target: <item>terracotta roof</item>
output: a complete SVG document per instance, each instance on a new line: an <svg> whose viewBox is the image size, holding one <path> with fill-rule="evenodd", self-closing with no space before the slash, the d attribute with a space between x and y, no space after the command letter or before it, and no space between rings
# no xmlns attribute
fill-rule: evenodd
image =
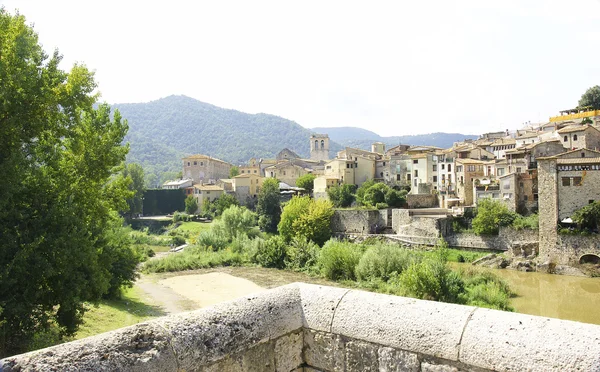
<svg viewBox="0 0 600 372"><path fill-rule="evenodd" d="M570 133L582 131L586 130L589 128L593 128L593 127L586 125L574 125L572 126L568 126L557 131L560 134Z"/></svg>
<svg viewBox="0 0 600 372"><path fill-rule="evenodd" d="M533 138L538 137L538 133L536 132L528 132L522 135L517 137L516 139L519 140L517 139Z"/></svg>
<svg viewBox="0 0 600 372"><path fill-rule="evenodd" d="M237 178L245 178L256 177L261 178L263 177L257 174L253 174L247 173L249 174L241 174L237 176L234 177L234 179ZM223 179L222 181L224 181Z"/></svg>
<svg viewBox="0 0 600 372"><path fill-rule="evenodd" d="M229 164L231 164L227 162L222 160L205 155L201 154L194 154L196 155L191 155L183 158L183 160L190 159L206 159L220 162Z"/></svg>
<svg viewBox="0 0 600 372"><path fill-rule="evenodd" d="M483 164L487 162L479 160L464 158L458 158L454 160L458 163L465 164Z"/></svg>
<svg viewBox="0 0 600 372"><path fill-rule="evenodd" d="M193 186L194 188L205 191L224 191L224 189L216 185L215 185L197 184Z"/></svg>
<svg viewBox="0 0 600 372"><path fill-rule="evenodd" d="M593 158L573 158L561 159L557 159L557 164L579 164L596 163L600 163L600 157L595 157Z"/></svg>
<svg viewBox="0 0 600 372"><path fill-rule="evenodd" d="M516 142L517 141L513 138L499 138L501 139L497 139L489 146L495 146L506 145L515 144Z"/></svg>

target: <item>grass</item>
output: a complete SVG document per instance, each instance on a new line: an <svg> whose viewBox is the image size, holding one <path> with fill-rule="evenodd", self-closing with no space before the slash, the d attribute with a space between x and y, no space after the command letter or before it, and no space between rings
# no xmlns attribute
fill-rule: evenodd
<svg viewBox="0 0 600 372"><path fill-rule="evenodd" d="M182 234L189 234L190 237L194 237L200 234L200 232L205 231L210 229L213 223L189 222L183 222L174 230Z"/></svg>

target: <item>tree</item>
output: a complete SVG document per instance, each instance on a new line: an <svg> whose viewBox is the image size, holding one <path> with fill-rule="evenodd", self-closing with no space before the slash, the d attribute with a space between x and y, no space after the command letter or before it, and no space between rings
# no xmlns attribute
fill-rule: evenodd
<svg viewBox="0 0 600 372"><path fill-rule="evenodd" d="M235 176L239 175L239 167L235 166L232 166L230 169L230 178L234 178Z"/></svg>
<svg viewBox="0 0 600 372"><path fill-rule="evenodd" d="M85 310L84 301L96 302L104 296L117 293L122 284L129 285L135 277L136 254L130 248L127 234L122 234L122 221L117 212L127 210L126 198L133 197L126 178L119 176L129 147L122 145L128 127L117 110L113 114L106 103L94 108L97 97L93 92L96 87L92 73L81 65L76 65L67 73L58 68L61 58L57 51L49 58L38 43L37 35L21 15L12 16L0 7L0 164L0 234L2 241L0 252L0 356L23 351L35 333L57 323L62 335L75 333Z"/></svg>
<svg viewBox="0 0 600 372"><path fill-rule="evenodd" d="M381 203L385 203L385 198L387 191L388 193L389 187L382 183L376 183L365 190L362 200L362 204L368 206L375 206Z"/></svg>
<svg viewBox="0 0 600 372"><path fill-rule="evenodd" d="M583 207L575 212L572 217L574 222L578 224L580 228L590 230L597 230L600 222L600 202L593 202Z"/></svg>
<svg viewBox="0 0 600 372"><path fill-rule="evenodd" d="M299 187L304 188L311 195L314 189L314 181L316 177L315 175L309 173L304 175L300 177L296 180L296 186Z"/></svg>
<svg viewBox="0 0 600 372"><path fill-rule="evenodd" d="M375 184L375 180L368 180L363 183L356 191L356 200L359 205L365 205L364 197L365 193L369 188Z"/></svg>
<svg viewBox="0 0 600 372"><path fill-rule="evenodd" d="M277 226L280 220L281 212L279 185L278 179L272 178L268 178L263 183L258 196L257 209L257 213L259 216L259 224L260 228L267 232L277 232Z"/></svg>
<svg viewBox="0 0 600 372"><path fill-rule="evenodd" d="M600 86L596 84L596 86L589 88L581 97L579 101L579 107L585 107L589 106L592 108L597 110L600 109Z"/></svg>
<svg viewBox="0 0 600 372"><path fill-rule="evenodd" d="M405 204L406 200L405 196L406 194L405 192L401 192L393 189L392 188L388 188L388 190L385 195L385 203L387 203L389 207L401 207Z"/></svg>
<svg viewBox="0 0 600 372"><path fill-rule="evenodd" d="M143 198L145 190L144 171L141 165L134 163L128 163L124 168L122 172L122 176L130 179L129 190L133 192L132 197L127 199L127 202L129 207L128 212L130 217L136 214L142 214Z"/></svg>
<svg viewBox="0 0 600 372"><path fill-rule="evenodd" d="M350 207L355 199L354 192L356 189L356 185L342 184L344 185L335 186L327 189L327 193L330 201L332 202L334 207L341 208Z"/></svg>
<svg viewBox="0 0 600 372"><path fill-rule="evenodd" d="M500 202L487 199L480 201L477 208L477 214L472 222L472 227L475 233L486 235L497 234L500 226L506 226L510 225L517 215L516 213L509 211L505 204Z"/></svg>
<svg viewBox="0 0 600 372"><path fill-rule="evenodd" d="M331 236L331 218L334 212L332 202L325 200L315 200L307 196L300 197L296 196L291 199L286 205L283 210L278 228L280 235L288 242L295 238L304 238L319 245L323 245Z"/></svg>
<svg viewBox="0 0 600 372"><path fill-rule="evenodd" d="M185 200L185 209L186 213L191 214L195 214L198 209L198 203L196 198L192 195L188 195Z"/></svg>
<svg viewBox="0 0 600 372"><path fill-rule="evenodd" d="M244 207L240 207L236 205L233 205L225 210L221 216L221 218L215 221L213 227L214 231L230 241L240 234L248 235L249 231L257 226L257 218L255 213L250 211Z"/></svg>
<svg viewBox="0 0 600 372"><path fill-rule="evenodd" d="M222 215L224 211L231 207L232 206L238 206L239 204L238 200L232 195L230 194L224 193L218 198L214 201L214 202L216 206L216 211L217 215Z"/></svg>

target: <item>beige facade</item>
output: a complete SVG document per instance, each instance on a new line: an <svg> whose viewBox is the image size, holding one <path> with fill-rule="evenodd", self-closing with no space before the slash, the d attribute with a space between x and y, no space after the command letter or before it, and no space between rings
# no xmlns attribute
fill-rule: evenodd
<svg viewBox="0 0 600 372"><path fill-rule="evenodd" d="M330 161L325 164L324 176L326 177L339 179L340 184L355 184L355 178L354 167L355 163L353 160L349 160L336 158Z"/></svg>
<svg viewBox="0 0 600 372"><path fill-rule="evenodd" d="M291 186L295 186L298 178L306 174L312 173L312 170L310 168L306 168L293 161L285 161L276 164L272 166L265 168L265 178L274 178Z"/></svg>
<svg viewBox="0 0 600 372"><path fill-rule="evenodd" d="M564 148L569 150L584 149L584 148L598 150L600 149L600 131L594 127L589 125L572 125L559 130L557 132Z"/></svg>
<svg viewBox="0 0 600 372"><path fill-rule="evenodd" d="M197 184L193 186L194 190L194 194L193 194L196 198L198 202L198 207L201 211L203 204L208 200L213 201L219 197L225 192L223 188L216 185L202 184Z"/></svg>
<svg viewBox="0 0 600 372"><path fill-rule="evenodd" d="M327 161L330 159L329 152L329 138L327 134L312 134L309 140L310 142L310 159L317 161Z"/></svg>
<svg viewBox="0 0 600 372"><path fill-rule="evenodd" d="M222 178L229 178L231 168L232 164L206 155L196 154L198 155L193 155L183 158L183 173L184 177L192 179L194 183L213 183Z"/></svg>
<svg viewBox="0 0 600 372"><path fill-rule="evenodd" d="M474 199L473 190L474 180L480 178L484 177L484 166L485 162L483 161L471 159L456 159L455 166L456 164L456 195L466 207L474 204Z"/></svg>
<svg viewBox="0 0 600 372"><path fill-rule="evenodd" d="M240 166L239 167L239 174L254 174L259 176L263 176L262 170L260 166L260 161L255 158L251 158L247 164ZM268 164L271 165L273 164Z"/></svg>
<svg viewBox="0 0 600 372"><path fill-rule="evenodd" d="M233 190L237 198L243 203L247 197L255 198L257 197L263 182L264 178L253 174L245 174L234 177L233 182Z"/></svg>
<svg viewBox="0 0 600 372"><path fill-rule="evenodd" d="M341 184L340 178L324 176L320 176L315 178L314 183L314 189L313 191L315 199L328 199L327 189L337 186Z"/></svg>

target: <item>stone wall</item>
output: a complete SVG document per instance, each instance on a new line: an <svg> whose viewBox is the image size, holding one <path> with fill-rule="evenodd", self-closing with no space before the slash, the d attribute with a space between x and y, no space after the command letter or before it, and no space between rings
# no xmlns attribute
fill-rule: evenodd
<svg viewBox="0 0 600 372"><path fill-rule="evenodd" d="M354 209L344 210L339 209L334 212L331 222L332 233L339 233L367 234L371 232L375 225L382 228L387 225L387 210L376 210Z"/></svg>
<svg viewBox="0 0 600 372"><path fill-rule="evenodd" d="M556 246L547 248L547 253L553 258L551 262L563 265L571 265L578 264L581 257L586 254L592 254L600 256L600 235L591 235L587 236L581 235L566 235L558 234L558 240Z"/></svg>
<svg viewBox="0 0 600 372"><path fill-rule="evenodd" d="M166 317L93 337L1 360L0 369L4 372L42 370L194 371L278 371L287 372L310 371L521 371L591 371L600 369L600 326L588 324L451 304L433 302L346 289L296 283L193 312Z"/></svg>
<svg viewBox="0 0 600 372"><path fill-rule="evenodd" d="M438 207L438 200L437 195L429 194L408 194L406 197L406 201L409 208L434 208Z"/></svg>
<svg viewBox="0 0 600 372"><path fill-rule="evenodd" d="M478 235L471 233L458 233L445 236L445 239L450 246L455 247L474 249L483 249L507 251L511 256L529 256L533 254L537 254L539 249L539 243L538 230L517 230L507 227L502 227L497 235L488 236L482 235Z"/></svg>

